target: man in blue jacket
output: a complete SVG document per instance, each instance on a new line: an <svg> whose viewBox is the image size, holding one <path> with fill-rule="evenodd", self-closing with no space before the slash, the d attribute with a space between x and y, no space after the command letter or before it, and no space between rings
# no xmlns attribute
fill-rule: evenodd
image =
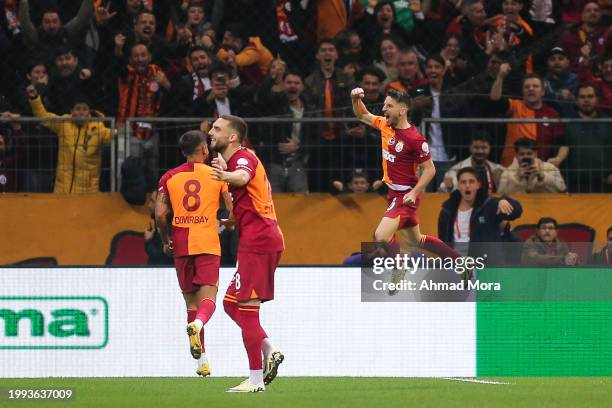
<svg viewBox="0 0 612 408"><path fill-rule="evenodd" d="M505 263L505 251L501 248L508 222L517 218L522 214L522 208L519 202L506 196L499 199L491 196L483 189L479 173L472 167L464 167L457 172L458 188L451 194L449 199L443 203L438 222L438 234L439 238L464 256L477 257L482 257L486 254L485 264L490 265L500 265Z"/></svg>

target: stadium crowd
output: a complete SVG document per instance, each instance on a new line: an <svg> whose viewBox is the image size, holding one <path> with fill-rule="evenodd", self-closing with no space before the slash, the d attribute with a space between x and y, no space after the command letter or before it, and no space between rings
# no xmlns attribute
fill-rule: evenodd
<svg viewBox="0 0 612 408"><path fill-rule="evenodd" d="M154 117L213 118L226 113L245 117L308 118L352 118L350 91L355 85L364 88L367 108L380 115L386 89L410 93L413 98L412 121L419 126L425 118L577 118L585 121L572 123L452 124L427 121L424 129L438 173L434 189L454 191L458 169L469 166L479 170L489 192L612 192L612 122L588 122L612 113L612 5L609 1L561 0L421 0L401 1L353 0L260 0L256 5L246 0L61 0L1 0L0 5L0 111L6 120L0 123L0 191L89 192L108 189L107 175L110 136L109 123L70 120L90 116L116 117L118 132L125 132L127 118ZM380 185L380 147L377 132L357 122L322 121L316 122L251 123L249 142L266 164L274 192L332 191L345 188L357 168L369 180L367 188ZM151 191L160 173L181 161L176 147L180 126L136 120L130 122L128 151L145 173L146 190ZM19 117L63 117L67 122L20 123Z"/></svg>

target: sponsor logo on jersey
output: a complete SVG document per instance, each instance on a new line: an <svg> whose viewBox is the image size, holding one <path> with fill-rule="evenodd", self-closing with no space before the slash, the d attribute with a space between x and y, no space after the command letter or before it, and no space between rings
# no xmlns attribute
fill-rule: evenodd
<svg viewBox="0 0 612 408"><path fill-rule="evenodd" d="M237 160L237 164L240 165L248 165L249 163L249 161L245 158L240 158Z"/></svg>
<svg viewBox="0 0 612 408"><path fill-rule="evenodd" d="M404 146L404 143L400 141L400 142L397 143L395 147L396 152L398 152L398 153L402 151Z"/></svg>
<svg viewBox="0 0 612 408"><path fill-rule="evenodd" d="M392 154L385 150L383 150L383 158L388 161L390 162L394 162L396 157L396 156Z"/></svg>
<svg viewBox="0 0 612 408"><path fill-rule="evenodd" d="M388 145L391 146L394 144L395 144L395 139L393 136L390 140L389 138Z"/></svg>
<svg viewBox="0 0 612 408"><path fill-rule="evenodd" d="M427 142L423 142L421 148L423 152L428 153L429 153L429 147Z"/></svg>

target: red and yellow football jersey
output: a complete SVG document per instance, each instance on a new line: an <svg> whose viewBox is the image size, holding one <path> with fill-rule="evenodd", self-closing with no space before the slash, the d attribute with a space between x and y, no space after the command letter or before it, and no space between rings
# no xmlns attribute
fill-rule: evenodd
<svg viewBox="0 0 612 408"><path fill-rule="evenodd" d="M217 213L222 192L228 189L225 182L211 180L212 168L202 163L189 162L166 172L160 180L158 191L168 194L173 211L172 228L172 237L175 257L200 254L211 254L220 256L220 245L217 224Z"/></svg>
<svg viewBox="0 0 612 408"><path fill-rule="evenodd" d="M381 131L383 177L383 181L393 190L400 191L406 191L417 184L418 180L417 171L419 164L431 159L429 148L425 138L420 134L416 128L412 125L406 129L394 129L387 125L385 117L375 116L372 121L372 126Z"/></svg>
<svg viewBox="0 0 612 408"><path fill-rule="evenodd" d="M229 190L232 197L234 216L237 222L239 235L239 250L260 253L276 252L284 250L284 245L282 233L278 225L270 185L264 167L255 154L243 147L231 156L227 163L227 171L244 170L250 175L249 183L242 187L234 187L230 185Z"/></svg>

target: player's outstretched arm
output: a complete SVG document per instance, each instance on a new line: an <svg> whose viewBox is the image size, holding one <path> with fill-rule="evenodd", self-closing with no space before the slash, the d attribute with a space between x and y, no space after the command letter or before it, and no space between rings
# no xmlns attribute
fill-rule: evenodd
<svg viewBox="0 0 612 408"><path fill-rule="evenodd" d="M356 88L351 91L351 94L353 111L355 115L361 122L366 124L372 126L372 121L374 116L368 111L365 105L362 100L364 96L364 90L361 88Z"/></svg>
<svg viewBox="0 0 612 408"><path fill-rule="evenodd" d="M213 166L213 170L212 177L214 180L226 182L232 186L237 187L242 187L246 185L250 180L250 175L245 171L240 169L233 171L229 172L224 170L218 166Z"/></svg>
<svg viewBox="0 0 612 408"><path fill-rule="evenodd" d="M161 191L157 194L157 199L155 205L155 216L156 224L160 231L160 234L163 246L163 251L168 255L172 255L172 244L168 237L168 228L167 219L170 209L169 202L169 198L167 194Z"/></svg>

